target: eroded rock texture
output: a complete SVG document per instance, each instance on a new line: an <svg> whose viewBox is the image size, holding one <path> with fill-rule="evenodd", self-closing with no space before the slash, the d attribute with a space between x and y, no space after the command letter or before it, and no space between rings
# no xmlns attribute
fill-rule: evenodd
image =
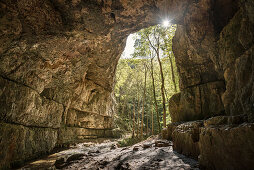
<svg viewBox="0 0 254 170"><path fill-rule="evenodd" d="M84 139L112 136L113 121L112 116L114 112L114 101L112 97L112 91L116 66L124 46L128 34L155 23L155 17L154 12L158 9L153 1L137 1L133 2L125 1L76 1L47 0L43 1L37 0L22 0L18 1L4 0L0 2L0 107L0 120L5 126L1 126L0 141L0 149L9 148L12 152L1 153L0 168L10 164L30 159L42 153L51 151L54 146L82 141ZM43 132L54 132L47 135L40 134L37 129ZM31 149L26 148L32 145ZM11 140L14 136L16 140Z"/></svg>
<svg viewBox="0 0 254 170"><path fill-rule="evenodd" d="M164 131L165 137L173 141L175 150L199 159L200 166L204 169L253 169L252 158L254 153L253 148L250 143L254 143L253 124L254 103L253 98L253 43L254 21L253 23L254 5L253 1L248 0L244 1L209 1L201 0L187 10L183 23L178 29L174 39L174 51L180 75L182 91L171 98L169 103L173 124L169 125ZM205 121L185 122L192 120L200 120L212 117ZM217 115L227 115L225 116L213 117Z"/></svg>
<svg viewBox="0 0 254 170"><path fill-rule="evenodd" d="M9 0L1 0L0 5L0 103L1 108L0 113L1 128L0 139L0 151L10 147L11 152L5 152L1 154L0 167L7 167L11 164L30 159L42 153L49 152L55 146L80 141L87 138L103 137L112 135L114 106L112 91L116 66L124 46L127 35L142 28L159 23L166 17L170 18L172 22L178 24L177 31L173 41L173 50L175 55L180 77L181 93L173 97L170 102L173 121L184 121L209 118L218 115L245 115L244 121L253 122L254 105L253 88L253 59L254 5L252 0L166 0L131 1L123 0L91 0L87 1L77 0L68 1L62 0L21 0L17 1ZM208 132L213 131L210 126L198 128L190 124L172 128L175 138L175 149L195 157L201 153L200 163L203 167L217 169L226 168L228 164L217 164L218 159L212 159L213 149L219 149L220 142L215 145L208 145L206 141ZM252 125L237 125L235 129L245 129L249 134L243 137L252 139ZM215 141L218 136L225 139L227 122L223 124L221 135L215 135ZM225 148L223 155L229 156L228 161L235 161L236 157L230 157L230 152ZM244 131L232 130L229 134L236 135ZM234 142L234 148L242 146L243 142ZM186 145L176 143L185 138ZM240 161L249 165L247 158ZM204 135L201 139L200 128ZM207 146L208 150L202 149ZM246 145L246 149L251 145ZM188 148L195 145L192 149Z"/></svg>

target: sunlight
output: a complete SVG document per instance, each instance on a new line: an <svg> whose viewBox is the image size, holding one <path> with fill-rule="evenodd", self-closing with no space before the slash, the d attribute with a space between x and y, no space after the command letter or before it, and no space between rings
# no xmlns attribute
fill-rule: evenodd
<svg viewBox="0 0 254 170"><path fill-rule="evenodd" d="M171 23L167 20L164 20L163 23L163 27L168 27L170 24Z"/></svg>

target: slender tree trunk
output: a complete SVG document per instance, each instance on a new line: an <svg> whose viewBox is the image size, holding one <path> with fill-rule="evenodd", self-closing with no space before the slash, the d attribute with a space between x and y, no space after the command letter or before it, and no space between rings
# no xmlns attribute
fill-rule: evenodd
<svg viewBox="0 0 254 170"><path fill-rule="evenodd" d="M153 108L152 106L151 113L152 121L151 119L152 123L151 121L152 127L152 135L154 135L154 127L153 114Z"/></svg>
<svg viewBox="0 0 254 170"><path fill-rule="evenodd" d="M135 136L135 102L134 100L133 109L133 124L132 137L133 139Z"/></svg>
<svg viewBox="0 0 254 170"><path fill-rule="evenodd" d="M153 95L155 107L157 117L157 121L159 129L159 134L161 132L160 121L159 113L158 108L158 106L156 98L155 84L153 68L153 58L150 60L151 64L151 73L152 81L153 91Z"/></svg>
<svg viewBox="0 0 254 170"><path fill-rule="evenodd" d="M148 136L148 130L149 130L149 127L148 127L148 120L149 120L148 114L146 114L147 115L147 122L146 122L146 127L148 128L146 129L146 134ZM147 112L148 113L148 112Z"/></svg>
<svg viewBox="0 0 254 170"><path fill-rule="evenodd" d="M139 96L138 94L138 99L137 112L137 133L136 134L138 138L139 136L139 120L140 122L139 117L139 111L140 101Z"/></svg>
<svg viewBox="0 0 254 170"><path fill-rule="evenodd" d="M128 104L127 106L128 116L128 120L130 123L131 119L131 108L128 108Z"/></svg>
<svg viewBox="0 0 254 170"><path fill-rule="evenodd" d="M124 119L125 107L125 101L123 102L122 111L122 116Z"/></svg>
<svg viewBox="0 0 254 170"><path fill-rule="evenodd" d="M141 126L141 130L140 135L141 133L141 138L143 138L143 130L144 116L144 111L146 96L146 77L147 73L146 66L145 67L145 74L144 89L143 99L142 108L142 113Z"/></svg>
<svg viewBox="0 0 254 170"><path fill-rule="evenodd" d="M156 51L156 53L159 65L161 77L161 93L163 101L163 126L165 129L166 125L166 102L164 88L164 78L162 66L162 62L161 64L158 48Z"/></svg>
<svg viewBox="0 0 254 170"><path fill-rule="evenodd" d="M171 67L171 72L172 80L174 85L174 89L176 93L177 92L177 88L176 83L174 71L172 58L171 57L171 52L169 57L168 55Z"/></svg>

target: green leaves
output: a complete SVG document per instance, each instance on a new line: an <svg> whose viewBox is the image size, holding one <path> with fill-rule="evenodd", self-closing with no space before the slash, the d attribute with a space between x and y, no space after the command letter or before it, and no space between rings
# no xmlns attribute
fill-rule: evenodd
<svg viewBox="0 0 254 170"><path fill-rule="evenodd" d="M156 53L159 52L163 69L164 76L165 82L165 92L167 101L175 92L175 86L173 80L172 72L174 73L175 83L177 87L177 91L179 91L179 81L174 55L172 51L172 40L177 26L173 25L170 27L162 27L158 25L141 30L135 34L135 43L134 45L135 49L133 54L131 58L120 59L117 67L116 76L115 93L117 104L118 115L122 116L122 120L126 120L126 124L132 126L128 120L132 119L127 117L130 115L132 116L133 110L133 104L135 104L135 109L136 111L135 116L137 119L138 114L137 114L141 107L144 85L144 65L146 65L148 70L148 74L146 88L145 118L144 123L147 119L151 120L151 109L155 110L154 105L153 94L153 90L150 66L150 59L154 59L154 73L155 85L156 97L158 104L158 109L161 116L162 116L162 99L160 91L161 91L161 83L160 70L158 62L157 63ZM158 125L157 121L154 121L154 129L157 130ZM169 123L170 119L169 113L167 116L167 123ZM154 115L154 120L156 120L156 114L152 114ZM119 115L123 112L124 110L124 115ZM167 103L166 104L166 108L168 108ZM151 121L149 125L151 128ZM138 103L140 104L138 109Z"/></svg>

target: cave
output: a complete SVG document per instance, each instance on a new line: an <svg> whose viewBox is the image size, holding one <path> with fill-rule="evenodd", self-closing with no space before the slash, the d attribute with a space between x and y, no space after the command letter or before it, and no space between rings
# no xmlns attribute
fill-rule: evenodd
<svg viewBox="0 0 254 170"><path fill-rule="evenodd" d="M254 147L254 50L254 0L149 0L145 1L109 0L84 1L80 0L47 0L43 1L35 0L1 0L0 5L0 141L0 169L22 164L26 161L50 152L56 147L80 142L85 139L114 136L114 126L112 118L115 111L112 95L116 65L125 46L127 36L143 28L158 24L167 17L171 23L177 24L177 30L173 40L173 49L180 77L180 84L181 92L173 96L170 101L172 122L163 132L164 137L173 140L175 150L184 154L198 159L201 169L253 169Z"/></svg>

